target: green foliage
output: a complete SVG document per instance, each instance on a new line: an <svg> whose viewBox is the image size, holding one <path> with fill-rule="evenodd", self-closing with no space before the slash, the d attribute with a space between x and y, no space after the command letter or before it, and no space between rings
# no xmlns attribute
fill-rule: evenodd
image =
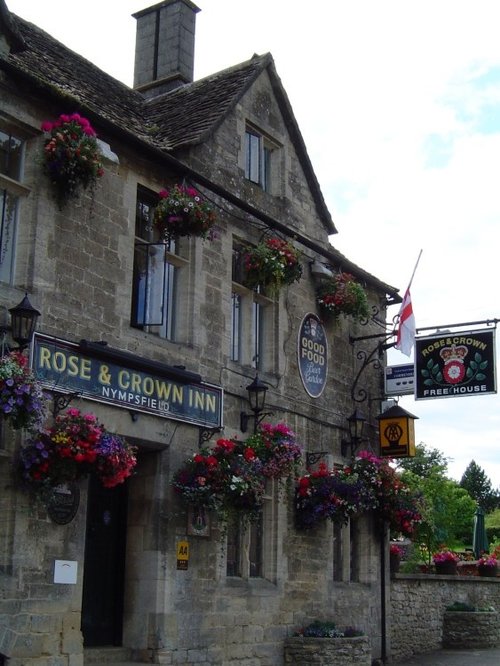
<svg viewBox="0 0 500 666"><path fill-rule="evenodd" d="M500 545L500 509L497 508L493 511L485 516L485 524L488 540L492 546Z"/></svg>
<svg viewBox="0 0 500 666"><path fill-rule="evenodd" d="M425 443L422 442L415 447L416 453L414 457L405 458L399 460L398 466L401 470L405 470L411 472L417 476L422 477L426 477L432 474L440 474L445 477L447 471L448 463L450 459L444 456L442 452L437 449L426 446Z"/></svg>
<svg viewBox="0 0 500 666"><path fill-rule="evenodd" d="M415 490L419 490L423 493L422 521L416 528L414 541L423 545L429 562L430 554L442 544L452 545L463 540L469 542L472 537L472 527L476 504L465 489L461 488L457 482L443 476L439 469L436 469L424 478L406 470L402 476L402 481Z"/></svg>
<svg viewBox="0 0 500 666"><path fill-rule="evenodd" d="M483 469L473 460L472 460L466 469L460 481L460 486L468 491L470 495L474 498L482 509L487 513L498 507L500 503L500 496L498 491L494 491L490 480Z"/></svg>

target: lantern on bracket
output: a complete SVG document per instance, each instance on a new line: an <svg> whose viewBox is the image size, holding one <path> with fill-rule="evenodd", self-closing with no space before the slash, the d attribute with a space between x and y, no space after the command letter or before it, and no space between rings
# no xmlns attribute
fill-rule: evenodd
<svg viewBox="0 0 500 666"><path fill-rule="evenodd" d="M377 417L379 424L379 432L380 454L382 458L387 457L394 458L411 457L415 456L415 435L414 422L418 417L410 413L398 405L394 405Z"/></svg>

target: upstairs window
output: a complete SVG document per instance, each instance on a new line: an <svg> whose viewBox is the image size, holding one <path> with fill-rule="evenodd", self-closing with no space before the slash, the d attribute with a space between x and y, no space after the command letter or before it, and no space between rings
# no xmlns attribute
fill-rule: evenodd
<svg viewBox="0 0 500 666"><path fill-rule="evenodd" d="M17 232L19 203L20 196L26 193L26 188L21 184L23 168L24 146L24 141L13 133L9 128L2 126L0 120L0 282L12 283L14 278L15 248Z"/></svg>
<svg viewBox="0 0 500 666"><path fill-rule="evenodd" d="M268 335L267 347L265 343L272 301L257 290L251 290L244 286L244 246L236 243L233 248L232 267L231 323L230 342L230 360L251 366L260 371L270 364L270 349L271 341Z"/></svg>
<svg viewBox="0 0 500 666"><path fill-rule="evenodd" d="M136 216L131 322L132 326L145 329L169 340L176 340L176 323L179 277L182 267L186 262L178 256L178 242L171 240L167 242L160 240L158 232L152 224L154 207L157 201L157 195L141 186L138 190Z"/></svg>
<svg viewBox="0 0 500 666"><path fill-rule="evenodd" d="M245 177L252 182L258 185L266 192L270 192L271 186L271 158L273 150L273 144L255 129L247 128L245 135Z"/></svg>

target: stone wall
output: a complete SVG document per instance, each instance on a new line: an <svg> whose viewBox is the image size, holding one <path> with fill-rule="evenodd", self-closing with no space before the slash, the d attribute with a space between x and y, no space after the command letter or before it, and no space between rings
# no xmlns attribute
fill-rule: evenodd
<svg viewBox="0 0 500 666"><path fill-rule="evenodd" d="M446 607L456 602L465 602L477 607L489 607L500 608L500 578L496 580L470 576L443 576L419 574L415 575L396 574L391 581L390 632L391 655L394 660L402 659L416 654L441 648L443 643L443 621Z"/></svg>

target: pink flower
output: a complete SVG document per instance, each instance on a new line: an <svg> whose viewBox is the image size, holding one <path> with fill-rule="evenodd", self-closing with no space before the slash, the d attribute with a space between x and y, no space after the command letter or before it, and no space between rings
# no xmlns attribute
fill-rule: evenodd
<svg viewBox="0 0 500 666"><path fill-rule="evenodd" d="M46 132L50 132L53 128L53 123L49 121L44 121L43 123L42 121L41 127L42 131Z"/></svg>

